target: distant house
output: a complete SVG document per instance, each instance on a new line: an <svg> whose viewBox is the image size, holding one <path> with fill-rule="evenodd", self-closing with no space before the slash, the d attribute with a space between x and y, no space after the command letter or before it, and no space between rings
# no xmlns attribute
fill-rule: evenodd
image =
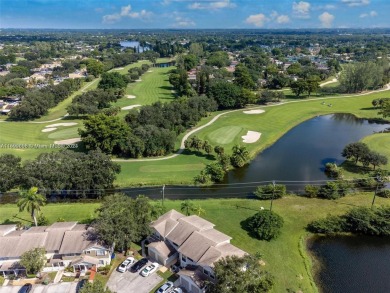
<svg viewBox="0 0 390 293"><path fill-rule="evenodd" d="M32 227L27 230L17 230L15 225L0 225L0 274L4 276L13 275L17 275L25 270L19 263L21 257L23 253L34 248L43 247L46 251L47 262L43 271L56 271L64 268L70 265L75 270L85 271L93 266L104 266L110 263L111 257L112 249L99 244L96 240L91 239L91 228L86 225L75 222L58 222L48 226L44 226Z"/></svg>
<svg viewBox="0 0 390 293"><path fill-rule="evenodd" d="M195 215L186 216L174 210L171 210L157 219L151 225L154 233L150 239L151 243L148 246L148 256L167 267L178 262L181 269L178 274L179 276L176 285L183 287L189 292L196 293L205 292L205 281L215 281L216 278L213 269L213 264L222 258L229 256L243 256L247 253L229 243L232 238L214 229L214 224L203 219Z"/></svg>

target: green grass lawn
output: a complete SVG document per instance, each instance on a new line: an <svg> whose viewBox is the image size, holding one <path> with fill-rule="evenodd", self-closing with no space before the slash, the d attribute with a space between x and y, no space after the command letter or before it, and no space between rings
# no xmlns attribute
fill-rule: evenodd
<svg viewBox="0 0 390 293"><path fill-rule="evenodd" d="M382 169L385 169L390 170L390 134L388 133L378 133L366 137L361 141L368 145L370 149L374 150L384 155L388 158L388 162L386 166L381 166Z"/></svg>
<svg viewBox="0 0 390 293"><path fill-rule="evenodd" d="M218 144L224 147L226 151L230 152L231 148L236 144L243 145L241 136L246 135L248 130L255 131L262 133L260 140L252 144L245 144L249 151L252 157L261 151L270 146L280 138L284 134L295 126L305 121L318 115L323 115L333 113L351 113L359 117L370 118L378 118L377 110L372 108L371 102L373 98L385 97L389 94L387 90L386 92L378 93L365 96L337 98L310 101L300 100L291 102L281 105L262 107L265 111L264 113L251 115L245 114L240 110L227 114L221 117L213 124L193 134L204 140L207 140L214 146ZM187 171L189 167L198 164L207 164L211 162L212 157L197 156L196 154L186 154L168 160L160 161L121 163L122 171L118 176L116 184L120 186L136 185L147 184L145 185L177 184L191 184L195 175L199 174L199 170ZM205 124L219 113L214 113L209 117L203 119L199 125ZM170 169L168 174L163 172L159 173L159 170L166 170L166 165L175 166L174 168ZM222 140L218 143L214 142L217 138ZM326 106L331 103L332 107ZM324 100L325 105L321 105ZM242 129L237 132L238 128ZM231 134L235 134L234 138Z"/></svg>
<svg viewBox="0 0 390 293"><path fill-rule="evenodd" d="M115 106L123 107L133 105L149 105L158 101L165 102L170 102L174 100L175 96L171 89L173 89L169 82L169 71L175 67L170 67L168 68L151 68L150 71L152 72L147 72L141 76L141 82L128 83L126 90L125 97L118 100L114 105ZM135 99L130 99L126 97L128 95L132 95L136 97ZM122 112L127 113L127 110Z"/></svg>
<svg viewBox="0 0 390 293"><path fill-rule="evenodd" d="M256 213L261 206L268 208L270 201L263 201L247 199L221 199L193 200L195 205L200 205L206 212L203 217L216 225L216 229L232 237L231 243L251 254L260 252L266 264L265 269L270 271L275 277L275 287L273 292L284 292L288 289L305 292L316 292L311 275L311 262L305 248L304 239L308 234L305 230L306 225L313 220L325 217L328 213L338 215L355 206L370 206L372 198L372 193L351 195L334 201L329 200L311 199L294 196L290 196L274 201L273 210L284 218L284 223L281 236L275 240L269 242L257 240L249 236L246 231L242 229L241 222ZM94 216L95 209L99 207L100 203L75 203L71 204L50 204L42 208L43 214L53 223L59 216L67 221L81 221ZM14 215L26 220L27 224L31 219L27 212L19 213L15 204L0 205L0 223L18 220ZM181 201L165 200L165 208L180 210ZM390 204L390 199L376 198L376 205Z"/></svg>

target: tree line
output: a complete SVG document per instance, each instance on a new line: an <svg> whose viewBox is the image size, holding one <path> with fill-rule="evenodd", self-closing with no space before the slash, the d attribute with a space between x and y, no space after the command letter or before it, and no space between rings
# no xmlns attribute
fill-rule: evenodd
<svg viewBox="0 0 390 293"><path fill-rule="evenodd" d="M76 152L68 150L62 150L58 152L43 153L33 160L28 160L22 163L21 158L10 154L5 154L0 156L0 192L5 192L17 188L27 189L33 187L38 187L41 193L48 195L56 195L60 197L71 198L95 198L104 194L105 190L113 187L113 183L120 170L120 166L111 161L110 157L106 155L99 150L91 151L87 153Z"/></svg>
<svg viewBox="0 0 390 293"><path fill-rule="evenodd" d="M116 116L112 116L102 113L89 116L84 123L84 130L79 130L80 135L87 149L95 149L100 148L104 153L133 158L166 155L174 150L174 145L178 135L191 127L195 126L200 120L211 112L216 110L216 105L215 101L206 97L193 97L179 99L170 103L162 103L158 102L152 105L142 106L139 111L135 110L130 111L126 116L124 120Z"/></svg>
<svg viewBox="0 0 390 293"><path fill-rule="evenodd" d="M22 100L20 104L16 106L10 111L9 118L11 120L29 120L33 119L38 118L48 113L49 109L55 106L60 102L67 98L71 94L81 88L82 82L80 79L67 79L57 85L50 85L41 89L37 89L27 92L25 96Z"/></svg>

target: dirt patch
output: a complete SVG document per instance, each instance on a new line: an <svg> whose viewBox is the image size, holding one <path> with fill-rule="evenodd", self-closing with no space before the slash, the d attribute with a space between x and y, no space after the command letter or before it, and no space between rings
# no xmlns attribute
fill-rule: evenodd
<svg viewBox="0 0 390 293"><path fill-rule="evenodd" d="M253 131L248 131L246 135L242 137L244 143L253 143L259 140L261 135L261 133Z"/></svg>
<svg viewBox="0 0 390 293"><path fill-rule="evenodd" d="M70 139L63 140L57 141L55 141L54 144L64 145L67 144L73 144L81 141L81 138L74 138Z"/></svg>
<svg viewBox="0 0 390 293"><path fill-rule="evenodd" d="M256 109L258 110L253 110L243 111L244 114L260 114L265 112L265 111L261 109Z"/></svg>
<svg viewBox="0 0 390 293"><path fill-rule="evenodd" d="M62 126L73 126L79 124L75 122L68 122L66 123L58 123L45 126L46 128L50 128Z"/></svg>
<svg viewBox="0 0 390 293"><path fill-rule="evenodd" d="M137 107L140 107L142 105L133 105L124 107L120 108L123 110L130 110Z"/></svg>
<svg viewBox="0 0 390 293"><path fill-rule="evenodd" d="M44 132L50 132L55 130L58 128L53 127L51 128L45 128L41 131Z"/></svg>

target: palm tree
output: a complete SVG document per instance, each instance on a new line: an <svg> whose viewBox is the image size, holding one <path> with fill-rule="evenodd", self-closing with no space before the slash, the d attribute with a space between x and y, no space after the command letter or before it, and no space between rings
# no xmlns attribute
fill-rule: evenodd
<svg viewBox="0 0 390 293"><path fill-rule="evenodd" d="M241 167L245 165L248 162L249 158L249 153L245 146L243 146L235 145L232 150L233 150L233 154L231 158L231 162L234 167Z"/></svg>
<svg viewBox="0 0 390 293"><path fill-rule="evenodd" d="M31 216L34 221L36 227L37 223L36 212L41 210L41 206L43 206L46 202L46 198L40 194L36 193L38 192L38 188L37 187L33 187L28 190L21 191L20 194L20 198L17 203L18 208L19 206L19 211L22 212L26 209L31 215Z"/></svg>
<svg viewBox="0 0 390 293"><path fill-rule="evenodd" d="M181 203L181 211L186 213L186 216L189 216L191 212L192 211L194 210L194 206L192 202L188 200L186 200Z"/></svg>
<svg viewBox="0 0 390 293"><path fill-rule="evenodd" d="M194 207L193 210L198 216L204 215L206 212L200 205L198 205Z"/></svg>

